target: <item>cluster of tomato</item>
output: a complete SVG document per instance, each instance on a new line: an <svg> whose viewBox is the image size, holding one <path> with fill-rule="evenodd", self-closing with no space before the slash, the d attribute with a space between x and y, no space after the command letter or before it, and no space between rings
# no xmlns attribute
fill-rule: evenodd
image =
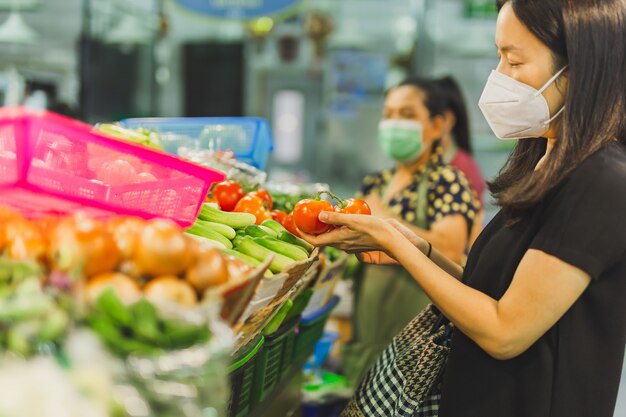
<svg viewBox="0 0 626 417"><path fill-rule="evenodd" d="M371 209L365 201L358 199L352 198L344 200L340 199L329 192L322 191L315 199L308 199L302 200L295 205L293 212L293 217L297 228L305 233L313 235L318 235L331 230L334 226L321 222L319 218L320 213L325 211L334 212L345 214L352 214L371 215ZM329 201L320 199L322 194L326 194L338 201L338 205L334 205Z"/></svg>
<svg viewBox="0 0 626 417"><path fill-rule="evenodd" d="M212 197L224 211L245 212L255 215L258 225L268 219L272 219L280 223L290 232L296 236L300 236L299 230L308 234L317 235L324 233L331 229L331 225L321 222L318 217L322 211L329 211L347 214L362 214L367 215L371 214L371 210L365 201L353 198L344 200L340 199L329 192L321 192L315 199L305 199L298 202L291 213L286 213L280 210L272 210L272 198L268 190L260 189L246 194L239 183L232 181L224 181L214 185L211 192ZM334 205L329 201L320 198L324 193L337 200L338 204Z"/></svg>
<svg viewBox="0 0 626 417"><path fill-rule="evenodd" d="M292 216L280 210L273 210L273 202L272 197L267 190L261 189L246 193L240 184L234 181L224 181L214 185L211 191L211 195L208 199L216 202L222 211L237 212L243 212L253 214L257 219L256 223L259 224L268 219L273 219L281 224L292 233L298 234Z"/></svg>

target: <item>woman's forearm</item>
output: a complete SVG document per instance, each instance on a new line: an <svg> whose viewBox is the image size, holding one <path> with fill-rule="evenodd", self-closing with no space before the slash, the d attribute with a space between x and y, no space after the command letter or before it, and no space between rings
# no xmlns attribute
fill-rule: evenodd
<svg viewBox="0 0 626 417"><path fill-rule="evenodd" d="M399 261L414 278L433 302L442 312L449 319L464 333L478 344L487 352L495 357L504 357L507 347L508 329L504 328L498 316L498 302L492 298L460 282L454 272L459 273L459 269L452 268L452 274L437 264L442 263L449 267L449 261L434 249L431 255L431 261L418 249L406 239L397 238L392 241L389 248L392 256Z"/></svg>

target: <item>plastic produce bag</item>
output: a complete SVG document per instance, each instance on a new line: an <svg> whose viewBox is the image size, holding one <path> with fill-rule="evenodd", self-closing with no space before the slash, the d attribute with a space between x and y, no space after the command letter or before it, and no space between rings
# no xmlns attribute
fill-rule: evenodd
<svg viewBox="0 0 626 417"><path fill-rule="evenodd" d="M170 310L159 309L161 313L177 320L183 320L187 323L196 323L207 321L212 335L207 343L180 350L167 352L157 356L129 356L126 362L129 381L142 395L147 401L154 416L163 417L204 417L225 415L229 398L228 367L233 344L233 336L230 328L219 319L219 306L215 304L188 311L174 308Z"/></svg>
<svg viewBox="0 0 626 417"><path fill-rule="evenodd" d="M224 152L220 151L201 149L197 149L185 147L180 147L178 150L178 155L195 163L221 171L225 173L227 178L244 185L248 188L255 189L264 184L267 178L267 174L263 171L243 162L236 160L233 153L229 151Z"/></svg>

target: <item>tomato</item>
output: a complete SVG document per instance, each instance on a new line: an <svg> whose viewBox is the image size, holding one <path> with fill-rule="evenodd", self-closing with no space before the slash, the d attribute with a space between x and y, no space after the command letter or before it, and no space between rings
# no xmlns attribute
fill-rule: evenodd
<svg viewBox="0 0 626 417"><path fill-rule="evenodd" d="M317 218L322 211L334 211L334 206L329 201L305 199L297 203L294 208L293 213L294 221L298 229L306 233L316 235L322 234L330 229L331 225L322 222Z"/></svg>
<svg viewBox="0 0 626 417"><path fill-rule="evenodd" d="M284 223L281 224L289 231L289 232L298 237L301 237L301 235L297 229L294 219L293 212L290 212L284 219Z"/></svg>
<svg viewBox="0 0 626 417"><path fill-rule="evenodd" d="M258 189L258 190L248 193L248 195L251 195L256 196L260 198L266 203L266 207L268 210L272 210L273 203L272 198L270 194L267 190L263 189Z"/></svg>
<svg viewBox="0 0 626 417"><path fill-rule="evenodd" d="M275 222L276 221L284 226L285 220L287 217L287 213L281 210L272 210L272 218Z"/></svg>
<svg viewBox="0 0 626 417"><path fill-rule="evenodd" d="M212 191L212 195L216 198L221 209L225 211L233 211L239 200L243 198L245 194L241 186L237 183L233 181L224 181L214 185Z"/></svg>
<svg viewBox="0 0 626 417"><path fill-rule="evenodd" d="M339 206L336 207L336 211L343 214L356 214L369 215L371 214L371 210L368 204L364 201L359 199L355 199L351 198L343 201L343 207Z"/></svg>
<svg viewBox="0 0 626 417"><path fill-rule="evenodd" d="M269 211L265 208L265 202L259 197L251 195L247 195L242 198L239 201L236 205L233 211L238 212L242 212L249 213L255 215L256 219L256 225L260 224L266 220L271 219L271 215Z"/></svg>

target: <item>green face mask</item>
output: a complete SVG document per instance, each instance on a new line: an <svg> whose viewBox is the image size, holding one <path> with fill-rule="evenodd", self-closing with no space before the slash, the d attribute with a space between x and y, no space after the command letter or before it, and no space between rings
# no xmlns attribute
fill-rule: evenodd
<svg viewBox="0 0 626 417"><path fill-rule="evenodd" d="M415 121L405 120L384 120L379 123L378 134L379 143L384 153L393 159L399 162L412 162L423 152L423 128L421 123Z"/></svg>

